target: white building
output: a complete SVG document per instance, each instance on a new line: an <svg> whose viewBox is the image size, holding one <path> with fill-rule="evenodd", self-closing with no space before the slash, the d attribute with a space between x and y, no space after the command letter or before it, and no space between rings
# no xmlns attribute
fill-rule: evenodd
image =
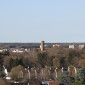
<svg viewBox="0 0 85 85"><path fill-rule="evenodd" d="M0 52L9 51L6 49L0 49Z"/></svg>
<svg viewBox="0 0 85 85"><path fill-rule="evenodd" d="M83 49L84 47L84 45L79 45L79 49Z"/></svg>
<svg viewBox="0 0 85 85"><path fill-rule="evenodd" d="M23 53L23 51L21 50L16 49L11 52L15 53Z"/></svg>
<svg viewBox="0 0 85 85"><path fill-rule="evenodd" d="M3 50L0 50L0 52L3 52Z"/></svg>
<svg viewBox="0 0 85 85"><path fill-rule="evenodd" d="M70 50L71 49L74 49L74 45L69 45Z"/></svg>
<svg viewBox="0 0 85 85"><path fill-rule="evenodd" d="M59 47L61 45L55 44L54 43L53 47Z"/></svg>
<svg viewBox="0 0 85 85"><path fill-rule="evenodd" d="M26 49L28 48L24 49L25 52L30 52L31 49L30 48Z"/></svg>

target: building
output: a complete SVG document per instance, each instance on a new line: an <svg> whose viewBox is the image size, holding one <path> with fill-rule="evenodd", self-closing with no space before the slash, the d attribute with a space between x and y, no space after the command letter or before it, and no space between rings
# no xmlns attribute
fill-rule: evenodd
<svg viewBox="0 0 85 85"><path fill-rule="evenodd" d="M59 47L61 45L55 44L54 43L53 47Z"/></svg>
<svg viewBox="0 0 85 85"><path fill-rule="evenodd" d="M24 51L20 49L15 49L11 52L16 53L23 53Z"/></svg>
<svg viewBox="0 0 85 85"><path fill-rule="evenodd" d="M40 47L41 51L44 51L44 41L41 41L41 43Z"/></svg>
<svg viewBox="0 0 85 85"><path fill-rule="evenodd" d="M0 49L0 53L1 52L9 51L7 49Z"/></svg>
<svg viewBox="0 0 85 85"><path fill-rule="evenodd" d="M40 82L36 81L37 82L29 82L28 85L40 85Z"/></svg>
<svg viewBox="0 0 85 85"><path fill-rule="evenodd" d="M79 45L79 49L83 49L84 47L84 45Z"/></svg>
<svg viewBox="0 0 85 85"><path fill-rule="evenodd" d="M74 45L69 45L70 50L71 49L74 49Z"/></svg>
<svg viewBox="0 0 85 85"><path fill-rule="evenodd" d="M50 81L48 85L59 85L59 82L51 81Z"/></svg>

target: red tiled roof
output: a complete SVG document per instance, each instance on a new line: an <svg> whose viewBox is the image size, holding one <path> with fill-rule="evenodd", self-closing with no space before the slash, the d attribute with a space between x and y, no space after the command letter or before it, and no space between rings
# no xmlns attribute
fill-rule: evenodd
<svg viewBox="0 0 85 85"><path fill-rule="evenodd" d="M50 80L49 85L59 85L59 83L57 82L51 81Z"/></svg>

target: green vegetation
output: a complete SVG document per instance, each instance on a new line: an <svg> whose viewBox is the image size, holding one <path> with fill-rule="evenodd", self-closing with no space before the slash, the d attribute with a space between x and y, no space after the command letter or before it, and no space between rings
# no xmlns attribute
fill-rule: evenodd
<svg viewBox="0 0 85 85"><path fill-rule="evenodd" d="M13 67L10 72L10 76L13 80L17 80L17 81L22 79L23 77L23 66L19 65L20 66Z"/></svg>
<svg viewBox="0 0 85 85"><path fill-rule="evenodd" d="M46 64L47 66L48 61L47 63L48 59L48 57L47 53L38 53L38 61L41 66L41 67L45 67Z"/></svg>
<svg viewBox="0 0 85 85"><path fill-rule="evenodd" d="M85 82L79 81L75 81L77 82L73 83L73 85L85 85Z"/></svg>
<svg viewBox="0 0 85 85"><path fill-rule="evenodd" d="M3 65L3 59L6 54L5 51L4 53L0 53L0 78L6 77L5 76ZM8 55L8 54L7 53L7 55Z"/></svg>
<svg viewBox="0 0 85 85"><path fill-rule="evenodd" d="M77 75L76 73L75 79L81 81L85 81L85 72L83 68L81 68L77 70Z"/></svg>
<svg viewBox="0 0 85 85"><path fill-rule="evenodd" d="M31 67L37 66L38 67L53 66L54 68L56 67L60 67L58 68L62 67L66 67L72 65L76 67L80 67L84 68L85 66L85 59L84 61L85 57L84 58L85 54L85 50L83 48L82 50L78 49L71 49L59 47L54 47L45 52L36 51L32 51L29 53L16 54L12 54L8 55L4 58L4 63L3 63L7 68L11 69L11 68L16 66L18 65L22 65L26 67L30 66Z"/></svg>
<svg viewBox="0 0 85 85"><path fill-rule="evenodd" d="M64 71L65 72L60 72L57 77L57 81L61 84L63 84L67 85L72 84L74 79L72 79L74 78L70 76L68 72Z"/></svg>
<svg viewBox="0 0 85 85"><path fill-rule="evenodd" d="M19 66L17 65L22 65L23 67L23 63L21 57L20 59L16 58L17 59L10 58L10 59L9 63L8 68L11 69L14 67Z"/></svg>
<svg viewBox="0 0 85 85"><path fill-rule="evenodd" d="M0 66L0 78L6 77L5 76L5 74L3 69L1 65Z"/></svg>
<svg viewBox="0 0 85 85"><path fill-rule="evenodd" d="M46 80L53 79L54 81L55 77L56 67L59 68L57 78L56 80L59 81L60 84L63 84L68 85L73 83L73 85L84 85L85 81L85 74L84 70L85 66L85 49L79 50L81 49L75 48L77 49L71 49L59 47L54 47L46 51L42 52L34 50L29 52L30 53L24 53L20 54L16 53L11 53L11 54L4 52L6 53L1 53L0 56L0 77L4 77L5 75L3 69L3 65L7 68L10 73L10 75L13 81L14 80L19 81L23 81L28 80L26 81L37 80L35 79L40 80ZM61 72L61 68L64 67L68 68L66 67L71 66L73 67L71 69L70 67L70 72L68 74L68 71ZM74 70L71 70L72 69L74 68L75 66L77 69L77 73L75 74ZM31 74L29 77L29 72L29 70ZM35 74L37 70L37 74L35 75ZM23 73L23 77L21 76ZM39 76L36 77L36 75L37 75ZM79 68L80 66L80 70ZM30 77L32 78L29 78Z"/></svg>

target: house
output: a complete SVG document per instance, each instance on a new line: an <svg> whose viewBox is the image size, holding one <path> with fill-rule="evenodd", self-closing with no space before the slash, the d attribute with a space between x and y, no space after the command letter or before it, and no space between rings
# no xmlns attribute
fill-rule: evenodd
<svg viewBox="0 0 85 85"><path fill-rule="evenodd" d="M54 44L53 47L60 47L60 45L56 44Z"/></svg>
<svg viewBox="0 0 85 85"><path fill-rule="evenodd" d="M70 50L71 49L74 49L74 45L69 45Z"/></svg>
<svg viewBox="0 0 85 85"><path fill-rule="evenodd" d="M0 53L1 52L9 51L7 49L0 49Z"/></svg>
<svg viewBox="0 0 85 85"><path fill-rule="evenodd" d="M23 49L12 49L11 52L16 53L23 53L24 52Z"/></svg>
<svg viewBox="0 0 85 85"><path fill-rule="evenodd" d="M85 46L83 45L79 45L79 49L83 49Z"/></svg>
<svg viewBox="0 0 85 85"><path fill-rule="evenodd" d="M49 81L49 84L47 85L59 85L59 82L53 81Z"/></svg>
<svg viewBox="0 0 85 85"><path fill-rule="evenodd" d="M40 85L40 82L36 81L34 82L29 82L28 85Z"/></svg>

